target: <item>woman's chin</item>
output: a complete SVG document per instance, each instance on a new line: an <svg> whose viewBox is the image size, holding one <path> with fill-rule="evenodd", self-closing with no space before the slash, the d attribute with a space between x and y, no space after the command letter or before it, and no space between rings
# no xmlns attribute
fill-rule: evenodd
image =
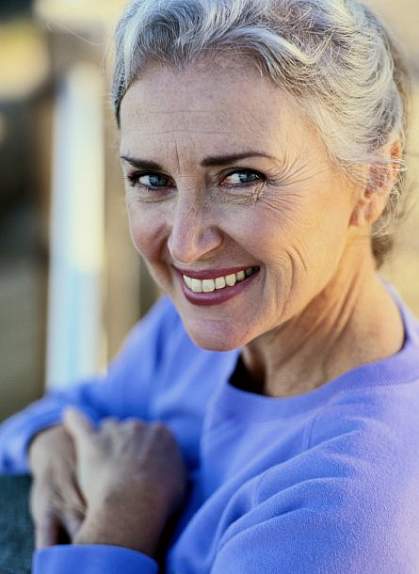
<svg viewBox="0 0 419 574"><path fill-rule="evenodd" d="M191 336L191 338L196 345L201 348L205 350L210 351L225 352L234 350L242 347L242 345L233 343L234 342L216 340L208 338L203 338L201 337L197 338Z"/></svg>
<svg viewBox="0 0 419 574"><path fill-rule="evenodd" d="M224 327L210 324L202 325L191 324L186 321L183 323L190 337L195 344L201 348L207 350L225 352L240 348L249 342L248 337L244 337L242 332L238 332L239 330L226 326L224 321Z"/></svg>

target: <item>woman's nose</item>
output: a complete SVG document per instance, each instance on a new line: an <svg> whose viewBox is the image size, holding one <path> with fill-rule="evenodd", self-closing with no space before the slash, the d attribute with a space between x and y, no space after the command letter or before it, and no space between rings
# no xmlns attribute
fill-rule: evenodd
<svg viewBox="0 0 419 574"><path fill-rule="evenodd" d="M179 199L173 213L173 217L168 240L168 249L171 256L174 261L180 264L191 264L201 260L205 260L212 257L214 252L223 244L223 237L221 232L211 219L209 212L210 208L201 205L199 201L186 198Z"/></svg>

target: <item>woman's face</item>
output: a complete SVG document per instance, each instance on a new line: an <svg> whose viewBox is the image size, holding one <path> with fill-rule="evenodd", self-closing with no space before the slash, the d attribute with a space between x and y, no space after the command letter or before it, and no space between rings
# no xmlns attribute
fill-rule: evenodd
<svg viewBox="0 0 419 574"><path fill-rule="evenodd" d="M355 193L342 174L329 159L321 139L293 100L250 66L233 64L224 66L204 61L180 72L161 67L150 67L129 89L123 100L121 110L121 159L126 181L126 194L131 235L136 248L144 258L156 282L173 300L191 337L202 347L215 350L228 350L240 347L277 328L302 311L326 286L336 273L351 242L351 216L355 202Z"/></svg>

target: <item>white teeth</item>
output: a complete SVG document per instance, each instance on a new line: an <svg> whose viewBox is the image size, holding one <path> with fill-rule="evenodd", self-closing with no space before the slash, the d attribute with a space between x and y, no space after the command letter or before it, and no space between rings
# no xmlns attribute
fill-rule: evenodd
<svg viewBox="0 0 419 574"><path fill-rule="evenodd" d="M215 285L216 289L221 289L225 287L226 286L226 282L224 277L219 277L215 279Z"/></svg>
<svg viewBox="0 0 419 574"><path fill-rule="evenodd" d="M202 286L203 292L205 292L206 293L215 291L215 281L212 279L202 280Z"/></svg>
<svg viewBox="0 0 419 574"><path fill-rule="evenodd" d="M227 285L231 287L235 285L236 283L236 275L234 274L230 274L225 277L226 283Z"/></svg>
<svg viewBox="0 0 419 574"><path fill-rule="evenodd" d="M185 283L188 287L188 288L192 289L192 279L189 277L185 275L183 275L183 278Z"/></svg>
<svg viewBox="0 0 419 574"><path fill-rule="evenodd" d="M190 290L196 293L209 293L227 287L233 287L238 282L242 281L257 271L257 268L252 267L242 270L235 274L230 274L226 276L213 279L206 279L202 280L189 277L187 275L183 275L184 282Z"/></svg>
<svg viewBox="0 0 419 574"><path fill-rule="evenodd" d="M193 292L197 293L201 293L203 289L202 288L202 281L198 279L192 279L191 282L191 288Z"/></svg>

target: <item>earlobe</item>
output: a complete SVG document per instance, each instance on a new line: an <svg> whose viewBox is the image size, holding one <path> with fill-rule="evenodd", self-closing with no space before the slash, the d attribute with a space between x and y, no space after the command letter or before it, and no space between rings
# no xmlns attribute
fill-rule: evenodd
<svg viewBox="0 0 419 574"><path fill-rule="evenodd" d="M378 190L373 182L374 177L371 177L371 166L369 166L363 176L360 183L356 186L355 196L356 198L356 202L353 208L350 219L350 224L351 226L360 228L365 227L371 224L371 220L375 211L374 206L377 202L377 196Z"/></svg>
<svg viewBox="0 0 419 574"><path fill-rule="evenodd" d="M389 144L384 156L390 160L386 163L382 163L370 164L368 172L368 178L355 207L351 215L350 224L357 227L372 225L380 218L386 207L391 192L396 184L400 173L401 153L401 142L398 140Z"/></svg>
<svg viewBox="0 0 419 574"><path fill-rule="evenodd" d="M367 196L370 192L365 192L365 196L361 197L354 208L351 215L350 222L351 226L360 228L369 225L370 223L372 213L371 204L371 199L368 199Z"/></svg>
<svg viewBox="0 0 419 574"><path fill-rule="evenodd" d="M377 183L373 184L369 181L362 192L360 197L351 215L351 225L358 227L372 226L377 221L382 214L386 206L390 190L383 186L380 187Z"/></svg>

